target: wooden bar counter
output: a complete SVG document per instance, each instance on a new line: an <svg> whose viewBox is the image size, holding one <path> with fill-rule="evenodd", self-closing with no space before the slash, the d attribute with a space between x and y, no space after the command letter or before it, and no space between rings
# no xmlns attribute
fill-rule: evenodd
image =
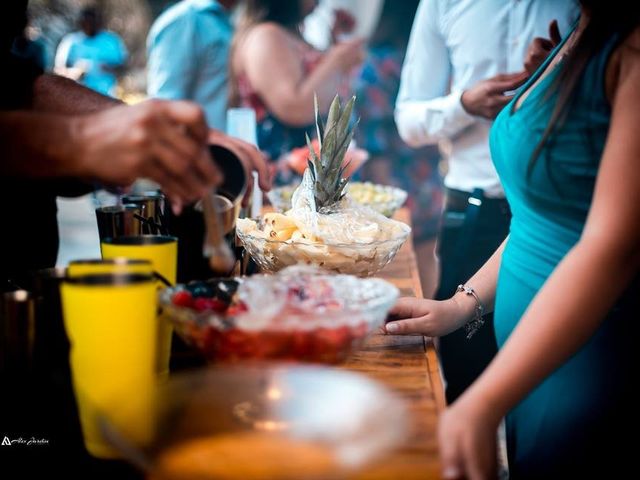
<svg viewBox="0 0 640 480"><path fill-rule="evenodd" d="M371 336L363 349L352 356L342 368L364 374L387 386L404 400L409 410L410 436L404 445L352 478L360 480L382 480L397 479L406 480L440 478L440 469L437 445L437 421L439 412L445 407L444 394L435 350L431 341L422 336L397 336L380 334ZM400 291L402 296L422 296L422 292L413 245L409 239L403 246L394 260L377 276L394 284ZM396 214L395 219L411 224L408 209L402 209Z"/></svg>

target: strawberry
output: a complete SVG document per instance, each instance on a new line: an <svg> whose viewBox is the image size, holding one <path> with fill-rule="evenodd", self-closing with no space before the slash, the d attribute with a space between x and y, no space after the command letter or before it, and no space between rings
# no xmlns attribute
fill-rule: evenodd
<svg viewBox="0 0 640 480"><path fill-rule="evenodd" d="M175 293L172 297L172 303L177 306L183 307L187 307L192 308L193 306L193 297L190 292L184 290L180 290Z"/></svg>

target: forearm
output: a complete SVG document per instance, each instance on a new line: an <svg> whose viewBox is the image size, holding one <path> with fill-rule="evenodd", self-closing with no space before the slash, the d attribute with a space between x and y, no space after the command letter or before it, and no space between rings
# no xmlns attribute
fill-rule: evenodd
<svg viewBox="0 0 640 480"><path fill-rule="evenodd" d="M620 254L620 250L606 245L592 245L587 242L580 242L562 261L532 302L504 347L489 367L471 388L468 395L478 395L493 413L500 416L505 415L549 374L561 365L589 340L638 270L640 254L634 249L629 250L627 255Z"/></svg>
<svg viewBox="0 0 640 480"><path fill-rule="evenodd" d="M290 125L305 126L314 121L314 94L317 95L320 111L326 111L339 89L342 75L329 60L323 60L308 77L302 79L299 84L293 86L288 93L277 96L282 101L275 100L269 107L279 119Z"/></svg>
<svg viewBox="0 0 640 480"><path fill-rule="evenodd" d="M50 75L46 74L41 76L34 82L33 91L33 110L44 112L63 114L78 114L91 113L122 104L120 100L105 96L78 84L72 80L56 75Z"/></svg>
<svg viewBox="0 0 640 480"><path fill-rule="evenodd" d="M476 293L482 304L484 313L491 313L494 308L496 288L503 252L508 239L507 237L502 243L485 263L466 283L466 285L472 287ZM474 317L476 305L476 300L471 296L467 295L462 292L457 292L450 300L457 306L460 313L455 329L460 328Z"/></svg>
<svg viewBox="0 0 640 480"><path fill-rule="evenodd" d="M406 143L415 148L427 145L434 144L446 139L451 139L475 122L474 118L465 111L460 101L461 92L454 92L448 95L427 100L415 100L407 99L399 101L396 107L395 118L399 134Z"/></svg>
<svg viewBox="0 0 640 480"><path fill-rule="evenodd" d="M503 253L508 240L508 236L498 248L479 270L466 282L467 285L473 287L481 301L484 308L484 313L491 313L494 309L496 290L499 272Z"/></svg>
<svg viewBox="0 0 640 480"><path fill-rule="evenodd" d="M71 118L60 115L21 111L0 113L0 155L3 160L0 164L0 174L5 176L52 177L82 176L83 172L77 160L73 122Z"/></svg>

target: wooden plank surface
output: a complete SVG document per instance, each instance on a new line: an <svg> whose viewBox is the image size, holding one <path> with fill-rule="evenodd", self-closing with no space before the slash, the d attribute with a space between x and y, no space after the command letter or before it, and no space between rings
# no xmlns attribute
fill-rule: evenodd
<svg viewBox="0 0 640 480"><path fill-rule="evenodd" d="M433 344L422 336L394 336L381 334L372 336L363 349L352 356L342 368L364 374L384 384L397 394L405 402L409 413L410 435L404 445L352 478L360 480L376 480L399 479L406 480L440 478L436 434L438 414L444 407L444 395L435 352ZM412 241L407 241L396 257L378 276L396 285L404 296L423 296ZM409 223L409 211L402 208L396 215L396 219Z"/></svg>

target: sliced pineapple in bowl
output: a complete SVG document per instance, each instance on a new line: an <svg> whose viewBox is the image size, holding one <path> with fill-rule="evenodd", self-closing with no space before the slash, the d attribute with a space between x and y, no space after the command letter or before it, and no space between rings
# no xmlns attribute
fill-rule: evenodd
<svg viewBox="0 0 640 480"><path fill-rule="evenodd" d="M343 108L337 96L332 103L325 125L319 117L316 101L316 124L320 147L318 153L309 147L308 167L304 173L302 182L292 195L292 208L284 213L269 213L259 220L243 219L238 221L236 230L239 238L248 252L263 270L273 272L294 264L307 264L342 273L364 276L368 276L377 272L390 262L409 235L411 230L406 224L390 219L371 209L357 204L344 195L349 181L343 175L345 171L344 156L353 134L350 118L355 99L353 97Z"/></svg>
<svg viewBox="0 0 640 480"><path fill-rule="evenodd" d="M236 228L237 234L246 250L263 271L276 272L290 265L303 264L316 266L327 270L364 277L377 273L393 259L402 245L410 234L410 228L405 224L380 216L385 222L385 226L374 234L370 231L353 231L361 237L352 237L352 241L324 241L321 237L297 229L287 240L278 240L278 233L274 236L264 232L265 227L261 220L239 219ZM335 220L335 225L345 225L337 232L327 228L326 232L338 233L346 240L349 236L353 226L339 220L346 217L340 214Z"/></svg>

